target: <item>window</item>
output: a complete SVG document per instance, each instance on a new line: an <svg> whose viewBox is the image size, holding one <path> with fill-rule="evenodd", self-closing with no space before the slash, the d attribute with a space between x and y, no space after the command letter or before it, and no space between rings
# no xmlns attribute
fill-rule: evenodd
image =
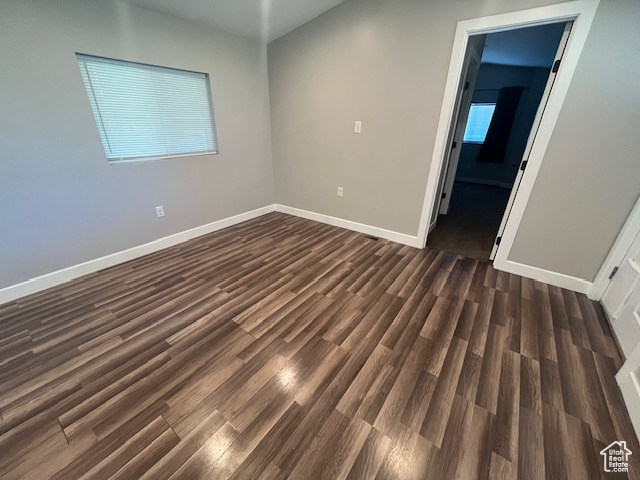
<svg viewBox="0 0 640 480"><path fill-rule="evenodd" d="M146 65L77 54L77 59L90 103L107 158L111 162L132 159L145 159L213 153L218 151L209 83L209 78L207 74Z"/></svg>
<svg viewBox="0 0 640 480"><path fill-rule="evenodd" d="M470 109L463 139L464 142L471 143L483 143L485 139L496 105L495 103L472 103Z"/></svg>

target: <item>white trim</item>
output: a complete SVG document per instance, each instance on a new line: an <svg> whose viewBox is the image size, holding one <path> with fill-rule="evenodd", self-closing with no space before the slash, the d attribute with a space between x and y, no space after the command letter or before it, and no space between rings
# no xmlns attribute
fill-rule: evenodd
<svg viewBox="0 0 640 480"><path fill-rule="evenodd" d="M368 225L309 211L283 205L276 204L275 209L280 212L323 223L374 236L417 248L423 248L417 237Z"/></svg>
<svg viewBox="0 0 640 480"><path fill-rule="evenodd" d="M633 350L630 356L626 360L616 375L616 379L621 391L625 405L627 409L637 436L640 436L640 390L637 377L634 373L640 364L640 345Z"/></svg>
<svg viewBox="0 0 640 480"><path fill-rule="evenodd" d="M624 259L640 231L640 198L639 198L622 228L610 251L607 256L594 281L592 290L589 293L589 298L600 301L611 281L609 277L614 267L620 265Z"/></svg>
<svg viewBox="0 0 640 480"><path fill-rule="evenodd" d="M465 49L470 35L496 32L520 27L538 25L566 21L574 21L572 33L559 70L529 158L527 168L521 182L500 243L494 263L496 269L508 271L515 265L521 265L507 260L510 252L556 122L596 11L599 0L579 0L554 5L458 22L452 52L430 167L417 237L421 245L426 245L428 230L432 214L432 209L436 202L436 192L446 152L446 141L452 122L455 97L461 77ZM522 265L525 276L547 271ZM578 291L591 283L579 279L568 283L577 285L578 288L567 287ZM557 277L564 278L564 275L551 273L551 280ZM552 281L543 280L554 285Z"/></svg>
<svg viewBox="0 0 640 480"><path fill-rule="evenodd" d="M150 161L155 161L168 160L180 158L186 158L210 155L216 155L219 153L218 150L211 150L211 151L188 153L166 155L160 156L131 157L119 158L111 158L107 157L108 165L118 165L123 164L143 162Z"/></svg>
<svg viewBox="0 0 640 480"><path fill-rule="evenodd" d="M500 223L496 238L502 237L506 228L520 184L524 175L523 167L525 162L529 161L536 138L548 104L552 90L558 76L557 69L551 69L556 71L551 71L548 75L543 94L538 106L535 116L533 124L530 131L520 165L517 171L514 186L511 190L507 204ZM557 61L561 63L569 41L574 22L565 23L562 35L554 59L554 66ZM495 241L490 256L490 260L495 260L499 246L499 242Z"/></svg>
<svg viewBox="0 0 640 480"><path fill-rule="evenodd" d="M184 242L203 235L217 231L272 212L276 211L378 237L417 248L423 248L417 237L368 225L287 206L277 204L267 206L162 238L151 242L40 276L18 284L0 289L0 305L17 299L61 284L85 275L99 271ZM495 268L582 293L587 293L594 286L585 280L521 264L509 260L503 268Z"/></svg>
<svg viewBox="0 0 640 480"><path fill-rule="evenodd" d="M475 42L470 42L466 51L462 75L465 84L458 87L462 89L458 93L459 101L455 108L455 125L452 121L453 128L452 135L452 144L459 144L460 148L450 148L442 162L447 165L442 184L442 191L438 195L439 202L438 213L448 215L450 208L450 204L457 171L459 166L462 147L464 143L464 137L472 105L473 105L472 98L481 65L481 54L476 49ZM481 49L484 50L484 42Z"/></svg>
<svg viewBox="0 0 640 480"><path fill-rule="evenodd" d="M527 265L508 260L504 263L495 269L529 278L551 285L585 294L589 292L593 284L586 280L571 276Z"/></svg>
<svg viewBox="0 0 640 480"><path fill-rule="evenodd" d="M491 186L495 186L506 189L511 189L513 185L512 183L495 180L487 179L476 178L466 177L456 177L455 181L460 182L485 185Z"/></svg>
<svg viewBox="0 0 640 480"><path fill-rule="evenodd" d="M31 294L56 286L84 275L98 271L176 245L197 237L223 229L266 214L275 211L275 205L270 205L230 217L172 235L141 245L40 276L18 284L0 289L0 305Z"/></svg>

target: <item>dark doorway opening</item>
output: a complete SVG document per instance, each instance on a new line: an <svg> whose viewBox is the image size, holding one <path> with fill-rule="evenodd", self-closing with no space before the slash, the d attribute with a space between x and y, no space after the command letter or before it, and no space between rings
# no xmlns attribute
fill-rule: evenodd
<svg viewBox="0 0 640 480"><path fill-rule="evenodd" d="M462 93L456 128L442 188L438 219L428 238L427 246L484 261L491 259L503 218L509 207L511 194L519 172L526 164L523 160L528 142L546 101L553 68L567 23L558 23L540 26L522 28L470 38L470 43L481 56L479 67L465 78L465 88L471 91Z"/></svg>

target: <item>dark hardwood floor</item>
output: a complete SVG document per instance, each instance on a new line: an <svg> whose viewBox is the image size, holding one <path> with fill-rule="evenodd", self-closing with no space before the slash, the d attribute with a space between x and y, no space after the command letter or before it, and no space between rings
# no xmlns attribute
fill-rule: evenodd
<svg viewBox="0 0 640 480"><path fill-rule="evenodd" d="M14 478L227 478L248 479L289 478L576 479L627 478L604 473L599 451L614 440L626 440L633 453L629 478L640 478L640 449L614 378L621 361L601 308L584 296L494 270L490 265L444 252L415 249L287 215L274 213L10 303L0 306L0 478Z"/></svg>

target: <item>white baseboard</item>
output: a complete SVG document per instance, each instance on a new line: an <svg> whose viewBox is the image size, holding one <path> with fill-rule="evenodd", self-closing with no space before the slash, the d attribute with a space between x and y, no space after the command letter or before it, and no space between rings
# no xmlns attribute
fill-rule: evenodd
<svg viewBox="0 0 640 480"><path fill-rule="evenodd" d="M116 265L184 242L197 237L223 229L266 214L275 211L275 205L270 205L230 217L153 241L148 243L69 267L28 280L22 283L0 289L0 305L31 294L56 286L84 275L108 268Z"/></svg>
<svg viewBox="0 0 640 480"><path fill-rule="evenodd" d="M505 262L494 262L494 268L499 270L529 278L551 285L570 290L580 293L587 294L591 291L593 283L586 280L571 276L531 266L508 260Z"/></svg>
<svg viewBox="0 0 640 480"><path fill-rule="evenodd" d="M389 240L416 248L422 248L417 237L368 225L304 210L279 204L276 204L275 209L280 212L339 227Z"/></svg>
<svg viewBox="0 0 640 480"><path fill-rule="evenodd" d="M422 248L416 236L412 236L334 217L324 215L292 207L276 204L276 211L289 214L366 234L375 236L417 248ZM580 293L588 293L592 288L592 282L563 274L511 261L507 261L503 264L494 263L494 268L536 280Z"/></svg>
<svg viewBox="0 0 640 480"><path fill-rule="evenodd" d="M162 238L151 242L40 276L18 284L0 289L0 305L14 300L58 285L85 275L99 271L184 242L197 237L229 227L274 211L285 213L389 240L416 248L422 248L417 237L368 225L287 206L277 204L267 206ZM593 282L511 261L507 261L502 264L493 264L496 269L508 272L581 293L589 293L593 287Z"/></svg>
<svg viewBox="0 0 640 480"><path fill-rule="evenodd" d="M514 183L503 182L495 180L474 178L468 177L456 177L455 181L460 182L478 184L494 186L498 186L498 187L507 189L511 189Z"/></svg>

